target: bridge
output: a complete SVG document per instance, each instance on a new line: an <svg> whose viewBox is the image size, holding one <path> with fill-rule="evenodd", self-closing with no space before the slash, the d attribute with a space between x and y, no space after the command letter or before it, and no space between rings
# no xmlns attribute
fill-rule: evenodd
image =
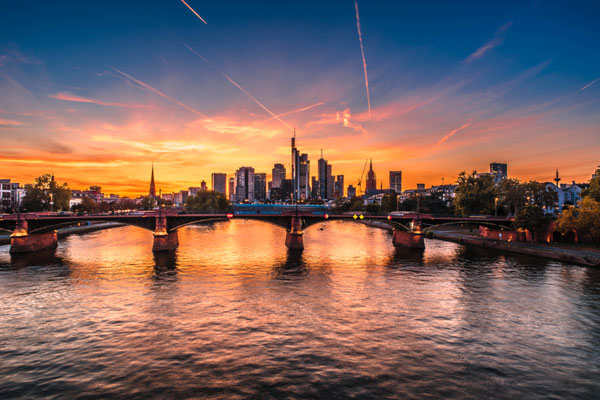
<svg viewBox="0 0 600 400"><path fill-rule="evenodd" d="M500 227L509 227L514 220L509 218L440 216L420 213L395 213L380 215L361 214L361 212L341 214L337 213L315 212L300 210L288 210L274 213L248 212L216 213L182 213L168 209L161 209L156 211L141 213L105 215L83 215L32 213L4 215L0 219L0 229L11 233L10 253L31 252L56 247L58 243L56 229L91 222L116 222L143 228L153 233L153 251L167 251L175 248L179 245L177 233L178 229L188 225L216 221L224 221L234 219L256 220L275 225L284 229L286 233L285 244L289 249L303 250L303 232L310 226L331 221L350 221L369 225L392 231L392 241L395 246L424 249L424 233L433 227L442 225L463 224L486 225Z"/></svg>

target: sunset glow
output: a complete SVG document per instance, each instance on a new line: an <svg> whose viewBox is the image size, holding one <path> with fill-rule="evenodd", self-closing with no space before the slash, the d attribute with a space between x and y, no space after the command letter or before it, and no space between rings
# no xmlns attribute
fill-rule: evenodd
<svg viewBox="0 0 600 400"><path fill-rule="evenodd" d="M453 182L461 170L486 170L491 161L508 162L510 176L525 179L550 180L558 166L565 181L587 181L600 159L600 110L599 59L585 38L599 34L595 14L542 3L497 13L492 6L476 3L470 16L442 4L434 17L426 5L405 7L384 2L361 2L358 20L358 4L309 2L286 4L268 12L243 1L235 5L203 4L200 12L211 24L200 23L178 2L150 2L141 14L133 2L97 8L83 2L57 7L44 3L34 9L18 2L5 7L0 54L0 170L16 182L28 183L40 174L50 172L76 189L98 184L108 193L138 195L147 192L151 165L154 160L157 187L165 192L196 186L215 172L232 173L243 164L270 175L274 163L289 164L289 140L295 127L298 146L316 163L322 148L335 174L345 174L346 184L356 185L366 158L372 158L378 180L387 186L387 170L402 170L405 189L424 181L428 185ZM47 22L54 13L66 13L59 27ZM547 45L549 33L559 30L562 36ZM579 19L577 26L560 22L567 16ZM32 24L47 32L43 36L29 31ZM364 51L369 55L369 82ZM356 44L357 27L361 48Z"/></svg>

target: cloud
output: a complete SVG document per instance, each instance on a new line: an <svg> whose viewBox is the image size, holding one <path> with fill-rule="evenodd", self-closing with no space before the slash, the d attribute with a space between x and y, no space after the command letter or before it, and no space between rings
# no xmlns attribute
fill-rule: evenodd
<svg viewBox="0 0 600 400"><path fill-rule="evenodd" d="M467 58L463 60L463 63L469 63L482 57L490 50L500 45L504 42L504 35L512 25L512 22L508 22L501 26L496 32L493 38L480 47L474 52L467 57Z"/></svg>
<svg viewBox="0 0 600 400"><path fill-rule="evenodd" d="M23 124L23 123L19 121L9 120L4 119L0 118L0 127L3 126L19 126Z"/></svg>
<svg viewBox="0 0 600 400"><path fill-rule="evenodd" d="M598 78L594 80L588 84L584 86L580 89L581 90L579 91L584 90L591 86L599 80L600 80L600 78Z"/></svg>
<svg viewBox="0 0 600 400"><path fill-rule="evenodd" d="M453 130L442 138L436 145L437 146L441 145L458 132L467 128L471 125L471 122L469 122L458 128Z"/></svg>
<svg viewBox="0 0 600 400"><path fill-rule="evenodd" d="M55 99L72 102L90 103L105 106L110 106L128 108L146 108L151 107L150 105L140 104L128 104L112 102L106 102L98 100L80 97L78 96L63 92L54 95L50 95L49 97Z"/></svg>

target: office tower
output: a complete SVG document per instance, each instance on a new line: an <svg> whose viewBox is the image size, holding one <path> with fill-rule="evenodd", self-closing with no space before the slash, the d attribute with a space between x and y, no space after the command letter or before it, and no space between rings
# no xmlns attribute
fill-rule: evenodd
<svg viewBox="0 0 600 400"><path fill-rule="evenodd" d="M234 177L230 177L229 180L229 187L228 190L230 203L235 201L235 179Z"/></svg>
<svg viewBox="0 0 600 400"><path fill-rule="evenodd" d="M241 167L236 171L235 178L236 185L235 192L235 202L241 203L246 201L250 202L254 202L255 198L255 184L254 169L251 167Z"/></svg>
<svg viewBox="0 0 600 400"><path fill-rule="evenodd" d="M274 166L272 170L272 188L281 188L282 182L282 181L286 179L286 169L284 165L279 163L278 164L274 164Z"/></svg>
<svg viewBox="0 0 600 400"><path fill-rule="evenodd" d="M226 190L227 178L225 173L212 173L211 178L212 183L211 181L212 190L218 192L225 194L226 194Z"/></svg>
<svg viewBox="0 0 600 400"><path fill-rule="evenodd" d="M493 177L495 183L498 183L504 179L508 177L507 170L507 164L505 163L501 163L494 162L490 163L490 173Z"/></svg>
<svg viewBox="0 0 600 400"><path fill-rule="evenodd" d="M336 177L335 186L334 197L344 197L344 175L337 175Z"/></svg>
<svg viewBox="0 0 600 400"><path fill-rule="evenodd" d="M402 171L390 171L389 174L389 188L396 193L399 194L402 192Z"/></svg>
<svg viewBox="0 0 600 400"><path fill-rule="evenodd" d="M349 185L347 189L347 197L350 198L355 197L356 195L356 189L353 185Z"/></svg>
<svg viewBox="0 0 600 400"><path fill-rule="evenodd" d="M266 200L266 173L254 173L254 197L256 201L263 202Z"/></svg>

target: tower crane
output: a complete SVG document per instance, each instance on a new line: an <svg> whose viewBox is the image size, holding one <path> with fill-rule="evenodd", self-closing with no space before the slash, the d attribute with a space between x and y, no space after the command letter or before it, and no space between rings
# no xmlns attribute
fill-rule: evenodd
<svg viewBox="0 0 600 400"><path fill-rule="evenodd" d="M368 160L369 159L366 159L361 175L358 181L358 185L357 185L359 189L359 193L358 194L359 196L362 195L362 182L364 175L364 174Z"/></svg>

